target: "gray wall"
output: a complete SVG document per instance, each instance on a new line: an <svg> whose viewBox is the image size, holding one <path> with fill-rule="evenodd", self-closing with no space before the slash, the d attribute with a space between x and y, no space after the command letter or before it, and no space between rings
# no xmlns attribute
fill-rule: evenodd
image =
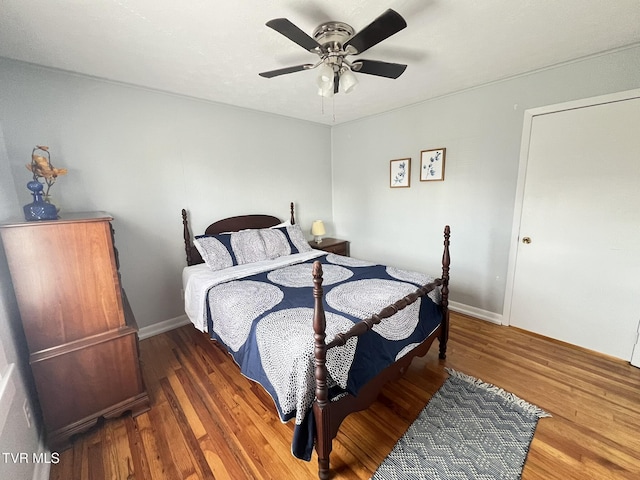
<svg viewBox="0 0 640 480"><path fill-rule="evenodd" d="M262 211L288 220L290 201L297 203L297 220L306 231L315 217L331 220L330 127L186 98L69 74L0 58L0 127L4 132L8 157L20 205L32 201L25 185L30 178L25 166L35 145L49 145L53 166L70 170L52 187L53 201L64 212L102 210L113 214L123 283L140 327L184 315L181 295L181 271L185 264L180 210L189 209L194 232L201 233L211 221L231 215Z"/></svg>
<svg viewBox="0 0 640 480"><path fill-rule="evenodd" d="M22 332L20 317L11 282L4 250L0 247L0 348L5 354L0 356L0 375L9 375L9 381L12 386L1 392L0 405L7 412L4 426L0 425L0 452L13 453L30 453L37 452L39 447L38 422L34 421L29 428L23 410L23 405L26 400L32 412L38 412L38 407L34 405L31 399L35 399L33 383L28 364L26 343ZM19 206L10 171L2 132L0 129L0 222L14 215ZM33 477L36 466L31 461L27 464L6 460L3 455L0 459L0 479L28 479ZM8 369L8 364L13 364L13 369Z"/></svg>
<svg viewBox="0 0 640 480"><path fill-rule="evenodd" d="M526 75L437 99L377 116L336 126L332 130L333 191L334 219L338 236L350 239L352 256L438 273L442 240L440 234L445 224L450 224L452 231L451 299L473 313L500 320L503 306L524 111L531 108L640 87L640 47L631 48ZM419 182L420 150L441 147L446 147L445 182ZM389 189L389 160L406 157L412 158L411 188Z"/></svg>
<svg viewBox="0 0 640 480"><path fill-rule="evenodd" d="M49 145L54 166L70 170L52 187L53 201L65 212L103 210L113 214L121 266L122 280L140 327L182 316L181 271L185 264L180 209L189 209L193 231L200 234L211 221L231 215L261 212L289 219L289 202L296 202L298 223L307 231L315 218L327 219L331 227L330 127L254 112L55 71L0 58L0 138L5 140L0 146L0 221L23 217L21 206L32 200L25 186L31 175L25 168L34 145ZM22 409L25 398L36 399L27 363L26 345L3 251L0 255L0 338L9 361L18 363L13 375L16 388L0 443L0 452L37 452L39 447L37 425L28 429ZM46 465L4 463L0 458L0 478L47 478Z"/></svg>

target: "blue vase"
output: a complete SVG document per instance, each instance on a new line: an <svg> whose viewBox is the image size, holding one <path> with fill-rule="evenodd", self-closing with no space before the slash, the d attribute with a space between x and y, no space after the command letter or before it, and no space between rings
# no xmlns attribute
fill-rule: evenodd
<svg viewBox="0 0 640 480"><path fill-rule="evenodd" d="M25 218L27 221L46 220L56 220L58 217L57 210L55 205L45 202L42 194L43 186L40 182L33 180L27 183L27 188L32 192L33 202L23 207Z"/></svg>

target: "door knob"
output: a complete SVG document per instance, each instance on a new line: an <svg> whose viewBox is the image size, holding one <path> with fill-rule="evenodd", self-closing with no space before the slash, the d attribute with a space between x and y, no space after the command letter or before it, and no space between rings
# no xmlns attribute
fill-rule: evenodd
<svg viewBox="0 0 640 480"><path fill-rule="evenodd" d="M530 237L523 237L522 240L523 243L526 244L530 244L532 241Z"/></svg>

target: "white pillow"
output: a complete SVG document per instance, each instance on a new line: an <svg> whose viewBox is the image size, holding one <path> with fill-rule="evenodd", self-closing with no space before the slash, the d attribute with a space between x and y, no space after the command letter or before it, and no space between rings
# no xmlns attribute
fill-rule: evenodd
<svg viewBox="0 0 640 480"><path fill-rule="evenodd" d="M291 226L292 225L290 221L286 221L276 225L268 228L273 229L275 229L283 227Z"/></svg>

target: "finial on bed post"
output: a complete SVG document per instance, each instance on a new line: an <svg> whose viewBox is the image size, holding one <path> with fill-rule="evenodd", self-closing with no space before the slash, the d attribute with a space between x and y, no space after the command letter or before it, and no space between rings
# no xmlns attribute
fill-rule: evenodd
<svg viewBox="0 0 640 480"><path fill-rule="evenodd" d="M295 225L294 205L294 202L291 202L290 205L290 223L293 225Z"/></svg>
<svg viewBox="0 0 640 480"><path fill-rule="evenodd" d="M324 480L329 478L329 460L332 444L330 433L330 418L329 414L326 360L326 319L323 306L322 267L320 261L315 261L313 265L313 278L314 314L313 318L315 370L314 371L316 387L315 391L316 399L313 406L313 412L316 424L316 449L318 456L319 479Z"/></svg>
<svg viewBox="0 0 640 480"><path fill-rule="evenodd" d="M450 255L449 247L450 245L450 229L449 225L446 225L444 231L444 249L442 259L442 278L441 297L442 319L442 328L439 343L439 359L446 359L446 348L448 339L449 327L449 313L448 309L449 279Z"/></svg>
<svg viewBox="0 0 640 480"><path fill-rule="evenodd" d="M188 267L192 265L191 247L191 242L189 229L188 225L187 212L185 209L182 209L183 230L183 234L185 246L185 250L187 263Z"/></svg>

